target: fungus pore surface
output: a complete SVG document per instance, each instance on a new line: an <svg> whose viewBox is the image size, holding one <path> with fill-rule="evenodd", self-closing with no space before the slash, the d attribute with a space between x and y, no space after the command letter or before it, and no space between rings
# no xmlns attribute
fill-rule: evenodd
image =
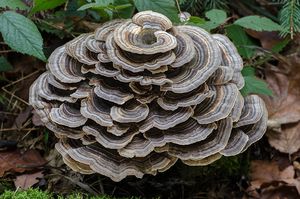
<svg viewBox="0 0 300 199"><path fill-rule="evenodd" d="M59 139L56 148L67 165L74 170L84 174L100 173L115 181L119 181L130 175L140 178L145 174L156 174L167 170L179 160L188 165L196 166L209 164L223 156L238 155L263 136L267 126L267 113L263 100L257 95L242 96L239 90L245 85L241 73L243 62L234 45L227 37L219 34L211 34L200 28L187 25L174 26L166 16L152 11L137 12L131 20L114 20L103 24L92 33L83 34L55 50L51 55L47 64L47 70L31 85L29 101L47 128L54 132Z"/></svg>

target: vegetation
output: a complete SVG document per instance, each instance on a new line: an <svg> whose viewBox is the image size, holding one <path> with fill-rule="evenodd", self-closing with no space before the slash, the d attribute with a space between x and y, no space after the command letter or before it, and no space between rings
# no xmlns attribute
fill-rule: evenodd
<svg viewBox="0 0 300 199"><path fill-rule="evenodd" d="M25 191L6 191L2 194L0 195L0 199L44 199L55 199L53 198L62 199L84 199L82 198L89 199L139 199L135 197L125 198L117 198L108 196L88 197L85 195L79 193L70 195L65 197L61 196L54 197L53 194L37 189L29 189Z"/></svg>

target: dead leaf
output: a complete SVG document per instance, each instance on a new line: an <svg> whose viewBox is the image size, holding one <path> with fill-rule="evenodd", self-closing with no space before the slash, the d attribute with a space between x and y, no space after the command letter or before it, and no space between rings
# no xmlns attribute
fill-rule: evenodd
<svg viewBox="0 0 300 199"><path fill-rule="evenodd" d="M22 153L18 150L13 150L15 151L0 151L0 177L1 177L7 172L23 172L27 170L31 170L41 166L45 164L46 162L43 157L42 158L38 151L34 150L29 150L24 153Z"/></svg>
<svg viewBox="0 0 300 199"><path fill-rule="evenodd" d="M282 198L282 196L279 197L280 194L284 194L285 198L290 198L286 196L289 194L285 194L277 191L282 188L282 186L286 187L290 187L290 189L296 189L298 193L297 192L298 197L300 193L300 178L295 178L295 170L292 164L281 170L279 168L278 162L274 161L270 162L258 160L251 162L250 171L251 183L250 181L251 186L247 190L248 194L254 197L263 198Z"/></svg>
<svg viewBox="0 0 300 199"><path fill-rule="evenodd" d="M33 108L31 106L27 106L27 108L16 117L13 127L13 128L17 127L16 128L20 129L27 120L29 117Z"/></svg>
<svg viewBox="0 0 300 199"><path fill-rule="evenodd" d="M286 57L287 62L280 62L277 67L270 65L266 66L266 80L269 86L272 90L275 96L269 97L264 96L265 101L268 109L269 115L269 121L270 127L277 127L277 129L272 129L274 130L267 133L269 142L273 147L282 152L292 154L300 149L300 136L299 130L300 112L300 54L294 53ZM278 71L274 71L275 68Z"/></svg>
<svg viewBox="0 0 300 199"><path fill-rule="evenodd" d="M292 154L296 152L300 149L300 122L297 123L282 125L281 132L275 131L271 131L267 134L270 145L277 149L278 150L285 153Z"/></svg>
<svg viewBox="0 0 300 199"><path fill-rule="evenodd" d="M44 124L41 120L39 115L37 114L35 110L32 111L33 114L32 119L32 123L36 126L44 126Z"/></svg>
<svg viewBox="0 0 300 199"><path fill-rule="evenodd" d="M265 97L265 99L269 113L269 118L279 123L280 124L284 124L298 122L300 119L300 59L297 54L293 54L285 58L290 62L290 66L286 66L286 63L279 63L278 67L271 68L273 66L266 67L266 80L269 86L272 90L275 96L271 97ZM287 67L290 71L285 71ZM279 71L274 71L274 68L275 68Z"/></svg>
<svg viewBox="0 0 300 199"><path fill-rule="evenodd" d="M280 37L278 33L279 32L261 31L256 31L248 29L246 29L247 34L248 34L253 37L259 40L261 44L262 47L266 49L271 50L275 45L284 40L284 38Z"/></svg>
<svg viewBox="0 0 300 199"><path fill-rule="evenodd" d="M43 178L44 176L42 172L43 171L40 171L35 173L29 174L25 174L17 176L14 182L16 188L20 188L26 190L33 186L35 184L39 182L39 179L37 178Z"/></svg>
<svg viewBox="0 0 300 199"><path fill-rule="evenodd" d="M258 160L251 162L250 172L251 180L252 178L251 185L255 187L255 188L259 188L262 184L274 181L284 181L288 179L294 179L295 171L294 172L294 167L291 165L282 170L280 170L278 165L276 161L270 162Z"/></svg>
<svg viewBox="0 0 300 199"><path fill-rule="evenodd" d="M297 191L294 187L283 185L282 186L270 187L267 188L262 191L259 198L262 199L295 199L300 197Z"/></svg>

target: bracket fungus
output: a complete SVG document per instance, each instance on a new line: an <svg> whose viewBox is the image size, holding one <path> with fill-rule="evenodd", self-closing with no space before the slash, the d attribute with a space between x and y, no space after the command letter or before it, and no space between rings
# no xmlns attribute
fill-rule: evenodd
<svg viewBox="0 0 300 199"><path fill-rule="evenodd" d="M263 100L256 95L250 95L244 98L239 91L245 84L241 73L243 62L235 47L227 37L219 34L211 34L200 28L187 25L174 26L166 16L150 11L137 13L131 20L114 20L103 24L93 33L83 34L55 50L51 55L47 64L47 71L34 82L30 89L30 102L47 128L54 132L59 139L56 148L63 157L64 162L72 169L84 174L99 173L108 177L115 181L119 181L130 175L140 178L145 174L154 174L168 170L179 159L185 164L195 166L209 164L223 156L233 156L245 151L250 145L260 139L266 131L267 113Z"/></svg>

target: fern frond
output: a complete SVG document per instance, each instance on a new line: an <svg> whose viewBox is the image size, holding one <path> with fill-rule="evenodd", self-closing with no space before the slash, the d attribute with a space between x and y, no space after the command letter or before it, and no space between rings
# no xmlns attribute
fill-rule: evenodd
<svg viewBox="0 0 300 199"><path fill-rule="evenodd" d="M282 36L287 36L285 35L290 34L292 39L293 39L295 33L300 32L300 4L299 0L285 0L283 6L280 11L279 15L279 19L283 30L281 33Z"/></svg>

